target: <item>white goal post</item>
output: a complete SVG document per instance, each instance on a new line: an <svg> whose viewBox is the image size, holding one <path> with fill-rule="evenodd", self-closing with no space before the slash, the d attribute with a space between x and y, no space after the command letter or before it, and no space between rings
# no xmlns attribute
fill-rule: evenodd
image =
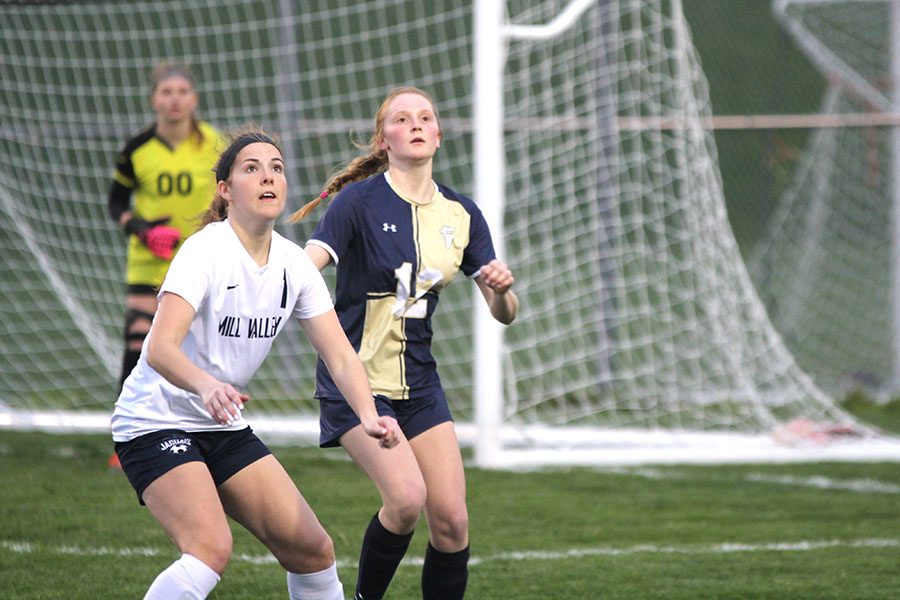
<svg viewBox="0 0 900 600"><path fill-rule="evenodd" d="M507 57L547 52L540 44L565 46L565 37L593 22L594 43L570 52L575 61L583 60L601 83L600 96L579 105L566 105L552 116L570 127L609 127L596 135L587 151L599 153L593 168L603 171L610 188L593 190L582 201L598 201L614 209L604 216L613 223L623 210L618 185L636 183L629 179L634 171L670 170L674 178L684 177L685 189L690 189L691 161L700 160L701 200L691 207L691 198L672 189L658 195L639 187L635 197L650 203L680 200L688 211L707 211L724 217L722 196L711 135L703 131L713 123L706 88L679 1L637 4L625 2L572 0L546 23L509 23L503 6L487 0L476 4L474 52L475 86L475 166L477 198L507 198L505 182L515 180L505 171L505 161L515 155L509 138L531 134L503 125L510 116L504 105L512 81L530 81L527 74L506 73ZM476 306L475 336L476 462L486 466L511 466L631 461L681 462L779 460L805 460L797 450L787 451L771 435L790 421L778 412L795 402L823 418L852 422L798 369L765 316L740 259L725 218L704 222L699 214L694 222L680 223L687 231L667 233L697 235L732 262L704 284L721 296L713 302L740 306L752 316L743 324L758 327L768 346L764 352L751 358L760 364L749 367L743 361L749 348L735 349L741 360L725 357L713 369L731 370L722 389L712 372L678 382L665 394L700 410L700 422L638 430L566 427L554 429L539 421L508 426L527 411L517 412L518 390L502 384L503 333L483 306ZM591 279L601 284L591 289L600 312L612 306L604 323L607 348L598 347L596 359L608 365L597 369L599 387L616 388L615 355L632 350L615 346L616 310L622 300L601 287L616 284L624 266L613 258L596 256L597 263L610 267L610 273ZM717 424L705 421L704 406L714 415L718 403L750 403L751 424L742 435L716 433ZM666 146L668 136L673 144L659 151L684 154L673 163L652 154L627 161L628 140L649 135L652 142ZM782 391L759 379L759 370L775 369L795 396L786 402ZM493 231L504 233L508 210L489 205L485 212ZM641 40L669 51L674 57L642 55ZM648 248L628 248L633 241L617 237L606 242L628 251L645 252ZM897 447L890 441L872 454L897 456ZM597 231L622 235L607 223L597 222ZM687 269L702 269L702 256L693 256ZM722 351L729 341L720 337L709 351ZM659 105L645 100L654 93L670 103ZM516 120L539 119L540 115L515 113ZM605 112L586 112L590 104L605 106ZM677 326L703 329L706 324L685 322ZM631 57L624 41L630 37L636 49ZM638 89L624 89L616 84L638 82ZM714 280L730 269L733 280ZM665 300L658 305L664 310L677 310ZM691 350L673 345L667 350L677 353ZM695 283L706 275L699 270L692 273ZM641 57L647 62L629 62L634 72L622 64ZM525 60L523 70L539 70ZM668 61L668 71L653 72ZM712 323L711 334L724 325ZM811 456L824 457L819 448ZM647 31L645 23L660 28Z"/></svg>
<svg viewBox="0 0 900 600"><path fill-rule="evenodd" d="M389 88L418 85L434 95L445 132L434 177L474 198L490 221L499 255L513 268L522 309L515 323L504 329L490 318L470 282L458 281L444 290L435 323L437 361L463 444L476 447L476 463L490 467L653 462L711 462L836 459L900 459L900 447L864 432L863 440L819 444L820 439L863 429L799 368L755 291L728 224L712 132L708 89L679 0L525 0L425 3L408 0L335 0L312 7L307 3L228 0L127 3L44 3L34 6L0 5L0 277L0 427L105 431L113 404L124 322L124 238L105 213L105 196L116 152L127 138L150 119L148 72L163 58L191 62L201 94L201 116L223 130L251 120L280 133L285 145L294 209L317 195L332 169L357 153L351 140L367 140L374 111ZM317 405L312 397L315 356L295 324L284 332L250 388L249 422L264 436L312 444L317 436ZM300 243L310 234L319 210L305 225L278 229ZM642 127L619 126L630 119Z"/></svg>

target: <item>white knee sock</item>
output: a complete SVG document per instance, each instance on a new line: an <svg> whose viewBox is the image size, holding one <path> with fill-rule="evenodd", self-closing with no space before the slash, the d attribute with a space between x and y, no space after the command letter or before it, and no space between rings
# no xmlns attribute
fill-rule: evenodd
<svg viewBox="0 0 900 600"><path fill-rule="evenodd" d="M183 554L180 559L176 561L158 575L146 593L144 600L204 600L219 581L219 575L207 565L195 557L188 554Z"/></svg>
<svg viewBox="0 0 900 600"><path fill-rule="evenodd" d="M290 600L345 600L343 589L337 573L336 564L332 564L329 568L319 572L306 574L287 573L287 582Z"/></svg>

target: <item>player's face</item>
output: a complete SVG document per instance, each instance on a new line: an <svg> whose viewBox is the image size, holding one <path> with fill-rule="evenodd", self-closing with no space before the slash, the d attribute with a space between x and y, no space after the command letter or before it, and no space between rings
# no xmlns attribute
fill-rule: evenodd
<svg viewBox="0 0 900 600"><path fill-rule="evenodd" d="M219 182L219 194L229 202L229 218L241 222L248 230L254 224L267 223L271 225L283 212L286 204L287 190L285 167L281 153L276 147L268 143L256 142L248 145L239 152L234 161L228 181Z"/></svg>
<svg viewBox="0 0 900 600"><path fill-rule="evenodd" d="M198 96L190 81L180 76L172 76L160 81L153 93L151 103L159 119L169 123L175 123L182 122L191 118L198 104Z"/></svg>
<svg viewBox="0 0 900 600"><path fill-rule="evenodd" d="M380 148L386 151L391 164L406 163L412 164L430 161L439 145L441 137L440 127L433 106L427 98L415 93L403 93L394 98L390 103L386 111Z"/></svg>

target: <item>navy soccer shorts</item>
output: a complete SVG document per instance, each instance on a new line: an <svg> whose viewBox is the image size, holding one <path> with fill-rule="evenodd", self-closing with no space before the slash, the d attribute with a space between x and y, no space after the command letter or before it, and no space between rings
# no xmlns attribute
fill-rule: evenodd
<svg viewBox="0 0 900 600"><path fill-rule="evenodd" d="M145 434L127 442L115 442L115 449L124 472L137 494L139 502L143 505L142 495L147 486L159 477L179 465L196 461L205 462L217 487L245 467L271 453L264 443L248 427L238 431L218 431L188 432L172 429Z"/></svg>
<svg viewBox="0 0 900 600"><path fill-rule="evenodd" d="M376 408L379 415L394 417L407 439L409 440L435 426L453 420L443 389L430 395L404 400L392 400L384 396L375 395ZM320 447L336 447L340 445L340 437L361 422L349 404L344 399L320 398Z"/></svg>

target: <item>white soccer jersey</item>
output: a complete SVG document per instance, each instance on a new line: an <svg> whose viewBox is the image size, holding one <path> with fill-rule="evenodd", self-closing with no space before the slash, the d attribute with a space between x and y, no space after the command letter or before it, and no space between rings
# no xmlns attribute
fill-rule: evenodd
<svg viewBox="0 0 900 600"><path fill-rule="evenodd" d="M247 252L227 220L208 225L186 240L173 260L160 291L160 297L166 292L178 294L197 311L181 348L194 364L218 379L242 391L266 357L275 338L291 316L304 320L320 315L333 308L331 297L321 275L301 248L274 232L267 265L259 267ZM230 426L219 425L209 414L199 396L177 387L165 379L146 362L146 348L153 334L152 328L144 343L139 362L125 382L111 420L113 439L119 443L160 429L181 429L187 431L238 430L248 426L243 417Z"/></svg>

